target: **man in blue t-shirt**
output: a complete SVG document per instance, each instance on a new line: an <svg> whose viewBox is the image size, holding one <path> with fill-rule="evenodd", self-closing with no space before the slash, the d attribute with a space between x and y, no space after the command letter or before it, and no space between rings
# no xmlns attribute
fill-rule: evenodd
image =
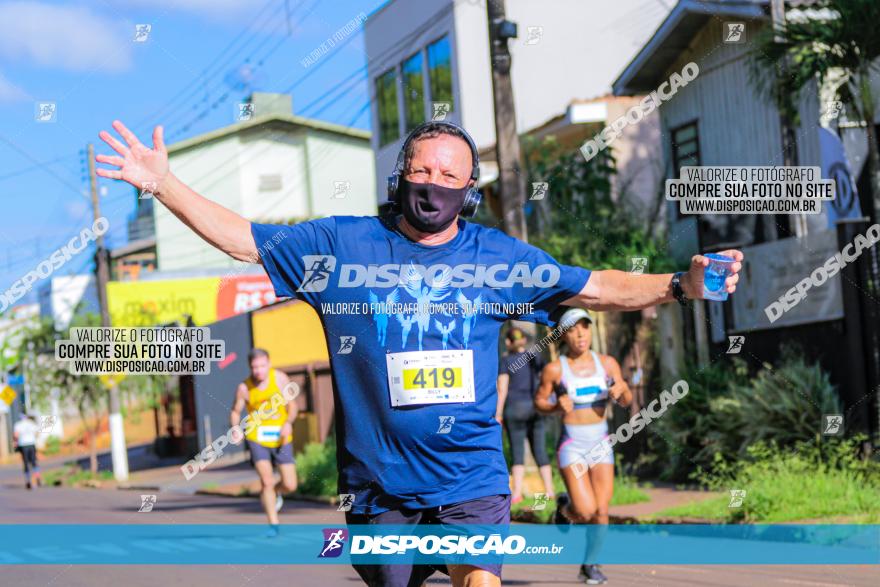
<svg viewBox="0 0 880 587"><path fill-rule="evenodd" d="M279 297L297 297L319 312L332 358L340 493L354 494L348 523L454 523L509 524L510 493L496 408L497 341L502 323L511 318L554 325L551 314L560 304L600 310L636 310L661 303L700 297L706 257L694 255L689 272L663 275L635 275L619 271L596 271L561 265L544 252L492 228L466 222L460 217L472 215L480 199L475 187L479 174L477 149L464 130L450 123L425 123L408 136L389 182L390 213L377 217L330 217L289 226L255 224L193 192L169 171L161 126L154 130L152 150L144 146L120 121L113 122L127 146L103 130L100 135L120 156L98 156L97 160L120 168L97 170L100 176L124 180L138 187L150 182L154 196L206 241L238 260L263 263ZM358 574L370 585L420 585L434 570L431 566L357 565ZM501 565L458 565L445 566L455 584L500 585ZM736 261L725 285L728 293L735 290L742 253L727 251Z"/></svg>

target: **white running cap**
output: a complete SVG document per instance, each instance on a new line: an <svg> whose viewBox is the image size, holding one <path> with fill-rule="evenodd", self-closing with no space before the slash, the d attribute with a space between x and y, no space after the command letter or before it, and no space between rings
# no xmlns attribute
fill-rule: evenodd
<svg viewBox="0 0 880 587"><path fill-rule="evenodd" d="M585 309L579 308L571 308L563 314L558 323L558 328L568 329L574 326L578 322L583 319L585 319L591 324L594 322L590 315Z"/></svg>

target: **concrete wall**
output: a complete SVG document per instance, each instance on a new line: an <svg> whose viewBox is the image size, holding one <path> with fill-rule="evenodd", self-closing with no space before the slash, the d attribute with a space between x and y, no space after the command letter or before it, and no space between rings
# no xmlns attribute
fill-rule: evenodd
<svg viewBox="0 0 880 587"><path fill-rule="evenodd" d="M309 199L312 216L347 215L375 215L377 211L376 176L381 174L376 173L373 153L368 142L364 140L321 132L310 132L307 139L308 178L310 189ZM336 185L340 181L348 190L337 195ZM385 192L383 188L382 195L383 202Z"/></svg>
<svg viewBox="0 0 880 587"><path fill-rule="evenodd" d="M279 128L269 129L262 127L244 134L240 137L239 156L239 188L241 195L241 214L248 219L289 218L304 218L312 215L309 200L309 174L305 150L306 135ZM273 176L281 178L278 190L260 190L261 176Z"/></svg>
<svg viewBox="0 0 880 587"><path fill-rule="evenodd" d="M241 192L241 154L242 148L236 135L227 136L199 147L170 155L170 167L172 172L195 191L225 207L240 213L243 208ZM217 268L230 268L235 265L232 259L211 247L168 211L162 204L154 206L157 257L158 269L165 271L210 267Z"/></svg>

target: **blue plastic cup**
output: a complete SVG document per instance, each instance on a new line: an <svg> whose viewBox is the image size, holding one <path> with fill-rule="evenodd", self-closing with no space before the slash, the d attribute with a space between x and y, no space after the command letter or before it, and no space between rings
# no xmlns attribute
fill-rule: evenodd
<svg viewBox="0 0 880 587"><path fill-rule="evenodd" d="M735 260L729 256L713 253L705 255L710 261L704 272L703 295L704 299L719 301L725 301L729 298L725 286L726 279L731 273L731 268Z"/></svg>

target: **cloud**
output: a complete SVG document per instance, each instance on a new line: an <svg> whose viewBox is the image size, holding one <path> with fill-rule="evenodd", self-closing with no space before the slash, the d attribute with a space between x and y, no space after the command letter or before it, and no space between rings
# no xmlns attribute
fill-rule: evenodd
<svg viewBox="0 0 880 587"><path fill-rule="evenodd" d="M45 67L73 71L91 71L120 72L130 69L132 62L133 26L120 19L111 19L95 13L84 7L61 6L31 1L14 1L0 4L0 58L12 61L21 61Z"/></svg>
<svg viewBox="0 0 880 587"><path fill-rule="evenodd" d="M0 103L5 102L16 102L28 99L28 93L10 81L0 71Z"/></svg>

